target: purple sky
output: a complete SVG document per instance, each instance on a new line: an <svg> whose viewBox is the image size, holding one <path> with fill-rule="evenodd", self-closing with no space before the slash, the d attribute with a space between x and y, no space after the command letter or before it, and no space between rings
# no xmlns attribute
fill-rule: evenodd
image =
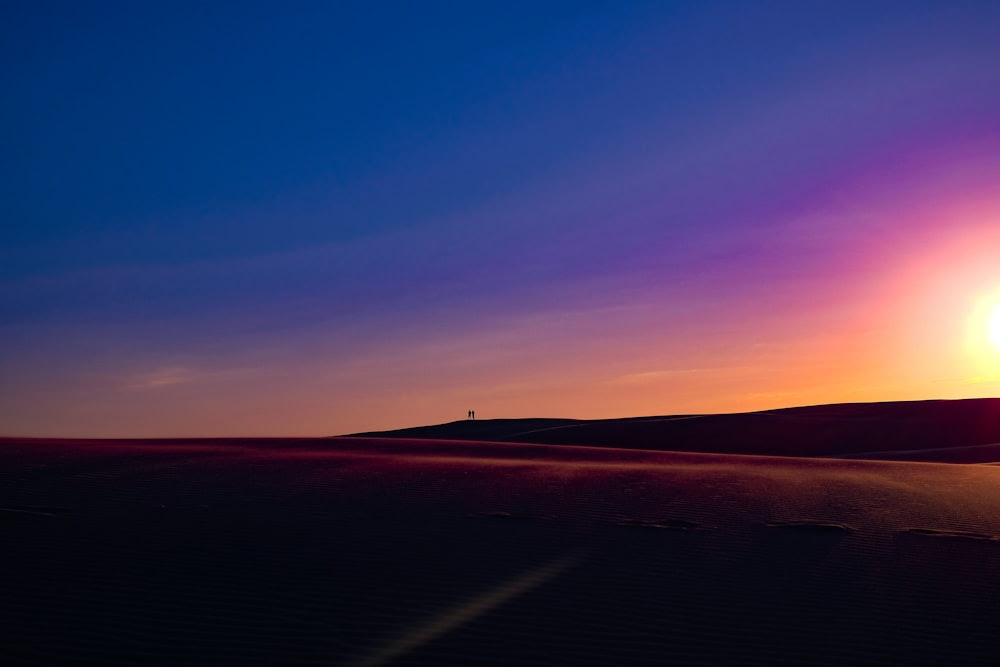
<svg viewBox="0 0 1000 667"><path fill-rule="evenodd" d="M473 407L481 417L603 417L755 409L816 402L995 395L1000 393L1000 353L980 343L980 325L1000 300L1000 9L996 2L280 3L7 3L0 12L3 154L0 265L0 432L19 436L318 435L455 420Z"/></svg>

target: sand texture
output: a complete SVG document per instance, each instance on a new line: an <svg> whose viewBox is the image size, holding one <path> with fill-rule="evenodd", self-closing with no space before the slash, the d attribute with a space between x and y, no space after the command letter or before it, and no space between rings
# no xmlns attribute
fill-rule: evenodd
<svg viewBox="0 0 1000 667"><path fill-rule="evenodd" d="M767 457L462 441L342 438L328 440L85 441L1 440L0 445L0 524L4 538L0 610L6 664L640 665L995 664L1000 644L1000 466Z"/></svg>

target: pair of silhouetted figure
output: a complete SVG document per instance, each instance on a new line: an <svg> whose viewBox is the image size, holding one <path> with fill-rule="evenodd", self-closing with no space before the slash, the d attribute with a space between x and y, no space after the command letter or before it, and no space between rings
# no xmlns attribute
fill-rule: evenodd
<svg viewBox="0 0 1000 667"><path fill-rule="evenodd" d="M473 410L469 410L467 415L468 419L473 420L475 419L475 411Z"/></svg>

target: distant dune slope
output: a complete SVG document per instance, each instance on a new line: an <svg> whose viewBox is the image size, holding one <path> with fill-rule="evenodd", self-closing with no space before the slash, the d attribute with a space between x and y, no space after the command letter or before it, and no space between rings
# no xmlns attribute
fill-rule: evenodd
<svg viewBox="0 0 1000 667"><path fill-rule="evenodd" d="M517 436L550 429L593 423L585 420L545 418L517 419L465 420L442 424L414 427L382 432L371 432L351 435L358 436L440 439L456 440L510 441Z"/></svg>
<svg viewBox="0 0 1000 667"><path fill-rule="evenodd" d="M365 436L565 444L677 451L791 456L857 458L962 463L1000 463L1000 398L979 399L837 404L737 414L660 416L603 420L540 419L466 420L443 424L391 431L356 434Z"/></svg>

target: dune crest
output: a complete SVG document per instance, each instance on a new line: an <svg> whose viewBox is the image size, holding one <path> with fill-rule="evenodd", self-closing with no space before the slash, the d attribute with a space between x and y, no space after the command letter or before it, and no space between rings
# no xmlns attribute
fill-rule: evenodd
<svg viewBox="0 0 1000 667"><path fill-rule="evenodd" d="M592 446L712 453L963 463L1000 463L1000 398L979 399L837 404L733 414L685 415L596 420L542 419L509 419L461 421L437 425L354 435L366 437L493 441Z"/></svg>

